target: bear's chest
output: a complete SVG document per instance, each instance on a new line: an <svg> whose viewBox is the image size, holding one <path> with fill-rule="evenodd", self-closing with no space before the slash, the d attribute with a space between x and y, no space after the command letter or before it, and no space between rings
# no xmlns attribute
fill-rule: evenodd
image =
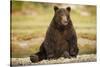
<svg viewBox="0 0 100 67"><path fill-rule="evenodd" d="M72 30L66 30L60 33L60 39L64 40L68 40L72 37L73 33Z"/></svg>
<svg viewBox="0 0 100 67"><path fill-rule="evenodd" d="M59 48L61 51L62 47L65 51L66 47L68 47L68 43L67 40L69 40L72 35L71 34L70 35L71 31L70 32L64 31L64 32L57 34L56 35L56 47L59 51Z"/></svg>

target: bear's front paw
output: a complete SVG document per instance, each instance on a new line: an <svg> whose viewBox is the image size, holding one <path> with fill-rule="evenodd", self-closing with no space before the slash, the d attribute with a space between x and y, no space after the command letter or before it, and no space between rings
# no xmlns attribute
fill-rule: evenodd
<svg viewBox="0 0 100 67"><path fill-rule="evenodd" d="M70 50L70 53L71 57L77 57L79 50L78 48L74 48Z"/></svg>
<svg viewBox="0 0 100 67"><path fill-rule="evenodd" d="M69 58L70 60L71 57L67 51L65 51L62 56L66 58Z"/></svg>
<svg viewBox="0 0 100 67"><path fill-rule="evenodd" d="M50 55L48 55L48 59L53 59L54 57L54 55L52 54Z"/></svg>

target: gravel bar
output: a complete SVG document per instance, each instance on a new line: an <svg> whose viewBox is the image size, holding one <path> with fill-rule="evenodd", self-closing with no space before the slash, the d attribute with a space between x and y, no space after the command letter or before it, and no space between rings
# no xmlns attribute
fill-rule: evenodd
<svg viewBox="0 0 100 67"><path fill-rule="evenodd" d="M72 58L70 59L61 57L61 58L54 60L55 59L49 60L43 60L37 63L33 63L31 62L29 57L23 58L11 58L11 66L18 66L31 65L37 65L50 64L59 64L68 63L72 63L85 62L95 62L96 60L96 54L88 54L86 55L78 55L77 58Z"/></svg>

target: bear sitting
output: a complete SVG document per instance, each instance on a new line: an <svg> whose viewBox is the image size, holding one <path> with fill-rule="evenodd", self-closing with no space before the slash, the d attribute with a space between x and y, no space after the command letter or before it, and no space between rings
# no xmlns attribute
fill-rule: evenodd
<svg viewBox="0 0 100 67"><path fill-rule="evenodd" d="M70 15L71 8L70 7L64 8L66 9L62 8L58 8L57 6L54 6L54 9L55 13L53 18L50 24L46 33L45 39L44 40L40 47L40 51L36 53L35 54L30 56L30 60L33 62L37 62L42 60L45 59L56 59L60 57L70 58L72 57L76 57L79 51L77 44L77 38L76 33L71 20Z"/></svg>

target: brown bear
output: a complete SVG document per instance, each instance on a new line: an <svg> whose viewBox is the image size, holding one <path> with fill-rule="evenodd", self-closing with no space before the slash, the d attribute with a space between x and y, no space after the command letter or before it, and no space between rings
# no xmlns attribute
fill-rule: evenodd
<svg viewBox="0 0 100 67"><path fill-rule="evenodd" d="M78 54L79 50L77 44L77 38L75 30L71 20L70 15L71 8L69 7L63 8L59 8L56 6L54 6L54 9L55 13L53 18L50 24L46 33L45 39L44 40L40 47L40 51L36 53L35 54L30 56L30 60L33 62L37 62L42 60L45 59L56 59L60 57L70 58L72 57L76 57Z"/></svg>

